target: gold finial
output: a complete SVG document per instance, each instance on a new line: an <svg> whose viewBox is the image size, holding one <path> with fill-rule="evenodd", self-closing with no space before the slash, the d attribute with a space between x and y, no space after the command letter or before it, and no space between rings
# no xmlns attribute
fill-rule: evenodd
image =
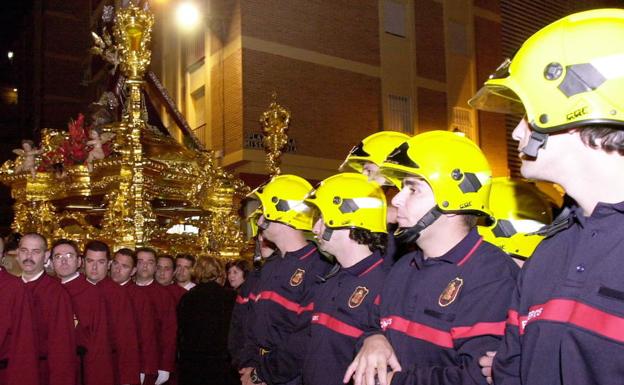
<svg viewBox="0 0 624 385"><path fill-rule="evenodd" d="M149 45L151 38L151 33L154 21L154 15L148 10L139 8L131 1L127 7L118 10L113 30L120 58L120 63L121 69L125 76L132 80L138 80L142 79L144 73L150 62L151 56Z"/></svg>
<svg viewBox="0 0 624 385"><path fill-rule="evenodd" d="M285 131L288 129L290 120L290 112L286 109L277 103L277 95L274 91L272 94L272 101L268 110L263 113L260 119L265 136L263 139L263 144L267 153L267 165L271 176L281 174L280 166L281 162L280 159L283 147L288 143L288 137Z"/></svg>

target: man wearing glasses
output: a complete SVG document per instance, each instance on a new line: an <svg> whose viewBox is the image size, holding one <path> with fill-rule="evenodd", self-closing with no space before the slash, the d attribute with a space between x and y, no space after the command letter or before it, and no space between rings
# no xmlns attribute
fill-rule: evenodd
<svg viewBox="0 0 624 385"><path fill-rule="evenodd" d="M21 277L33 300L33 315L38 353L39 381L41 385L75 385L76 361L75 342L72 305L69 295L60 282L44 273L44 266L51 254L47 249L47 240L38 233L30 233L24 235L20 241L17 256L17 260L22 270Z"/></svg>
<svg viewBox="0 0 624 385"><path fill-rule="evenodd" d="M62 239L55 242L51 250L53 267L58 277L70 296L73 307L73 320L75 328L76 342L76 352L78 365L77 382L82 385L113 385L112 345L109 336L105 302L100 290L88 282L84 276L77 272L82 264L82 259L78 254L78 246L71 240Z"/></svg>

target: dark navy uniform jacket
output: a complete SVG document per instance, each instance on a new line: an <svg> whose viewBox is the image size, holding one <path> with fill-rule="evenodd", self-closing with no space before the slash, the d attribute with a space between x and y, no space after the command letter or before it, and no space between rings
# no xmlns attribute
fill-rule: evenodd
<svg viewBox="0 0 624 385"><path fill-rule="evenodd" d="M240 287L237 294L236 299L232 313L228 337L228 348L232 361L232 366L237 369L243 368L242 363L247 362L254 357L243 357L245 340L248 338L251 307L253 301L249 298L251 293L254 293L260 277L260 270L254 269L248 275L244 282Z"/></svg>
<svg viewBox="0 0 624 385"><path fill-rule="evenodd" d="M497 384L619 384L624 383L624 202L616 204L598 204L590 217L584 217L580 209L574 210L571 227L543 241L523 268L513 298L504 343L499 350L494 363L493 372Z"/></svg>
<svg viewBox="0 0 624 385"><path fill-rule="evenodd" d="M355 356L356 343L365 331L379 325L379 319L373 318L379 311L373 311L373 307L377 307L380 293L387 271L383 265L384 261L378 251L349 268L343 268L334 276L321 285L314 299L314 309L311 322L310 339L303 369L303 384L308 385L342 385L342 379L347 368Z"/></svg>
<svg viewBox="0 0 624 385"><path fill-rule="evenodd" d="M395 373L391 384L486 384L477 361L487 351L496 350L504 334L506 316L518 269L514 262L498 248L482 240L474 228L465 238L446 254L438 258L424 259L421 251L415 251L400 258L386 278L386 283L381 295L380 312L381 327L394 349L403 371Z"/></svg>
<svg viewBox="0 0 624 385"><path fill-rule="evenodd" d="M305 352L305 346L301 346L302 331L306 329L311 319L313 306L312 300L320 282L319 277L324 277L331 267L322 257L314 243L310 242L298 251L286 253L283 257L278 256L268 259L262 268L259 281L255 291L248 296L254 301L250 316L251 338L246 341L244 356L253 358L244 363L242 367L255 367L261 379L270 384L278 384L288 382L301 374L301 368ZM270 352L264 355L260 355L260 349Z"/></svg>

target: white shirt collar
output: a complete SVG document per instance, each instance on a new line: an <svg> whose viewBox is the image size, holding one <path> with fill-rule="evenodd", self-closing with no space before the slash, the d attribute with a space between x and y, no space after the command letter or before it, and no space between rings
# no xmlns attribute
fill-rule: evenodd
<svg viewBox="0 0 624 385"><path fill-rule="evenodd" d="M61 280L61 283L64 284L65 284L73 280L74 280L80 276L81 275L77 272L74 273L74 274Z"/></svg>
<svg viewBox="0 0 624 385"><path fill-rule="evenodd" d="M196 286L196 284L190 281L184 285L183 288L187 290L187 291L191 289Z"/></svg>
<svg viewBox="0 0 624 385"><path fill-rule="evenodd" d="M125 286L129 282L131 281L132 277L129 278L125 281L120 284L121 286Z"/></svg>
<svg viewBox="0 0 624 385"><path fill-rule="evenodd" d="M151 285L154 281L154 279L151 279L149 282L145 283L142 284L137 281L134 282L139 286L147 286Z"/></svg>
<svg viewBox="0 0 624 385"><path fill-rule="evenodd" d="M34 281L38 279L42 276L45 271L46 270L42 270L42 271L32 278L30 279L25 278L25 277L22 273L21 277L23 282L26 283Z"/></svg>

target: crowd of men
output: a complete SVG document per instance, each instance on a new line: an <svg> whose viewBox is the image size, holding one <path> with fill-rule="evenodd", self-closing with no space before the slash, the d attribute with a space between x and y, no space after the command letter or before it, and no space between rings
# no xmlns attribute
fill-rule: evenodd
<svg viewBox="0 0 624 385"><path fill-rule="evenodd" d="M560 184L572 202L551 224L548 207L523 198L527 182L493 179L489 162L479 147L464 135L447 131L431 131L413 136L384 131L367 137L349 153L340 171L314 187L296 175L279 175L254 190L247 199L248 219L264 266L250 275L238 291L229 334L229 351L242 385L435 384L616 384L624 378L624 293L621 245L624 205L624 56L624 10L607 9L577 13L546 26L526 41L514 57L504 62L469 103L476 108L492 112L525 113L512 135L519 144L523 177ZM39 234L27 234L21 239L16 257L23 271L21 281L0 270L0 302L7 311L0 319L0 384L130 384L139 382L160 385L175 380L175 305L188 281L172 284L174 265L191 267L192 262L158 257L152 249L120 250L111 256L106 245L95 240L85 247L83 263L75 243L62 239L49 247ZM44 274L44 262L51 257L57 279ZM226 384L227 378L215 376L212 385ZM119 327L136 321L136 328ZM84 262L85 277L77 273Z"/></svg>
<svg viewBox="0 0 624 385"><path fill-rule="evenodd" d="M189 255L180 255L175 259L168 255L158 256L151 248L121 249L112 254L107 244L99 241L90 241L82 251L72 240L60 239L49 245L44 237L34 232L22 235L17 248L16 259L21 269L21 278L15 277L4 270L0 270L0 295L3 306L0 346L0 384L56 384L60 385L83 384L99 385L138 384L165 384L176 370L176 306L180 299L192 286L190 271L196 259ZM51 264L55 276L46 273L46 264Z"/></svg>

